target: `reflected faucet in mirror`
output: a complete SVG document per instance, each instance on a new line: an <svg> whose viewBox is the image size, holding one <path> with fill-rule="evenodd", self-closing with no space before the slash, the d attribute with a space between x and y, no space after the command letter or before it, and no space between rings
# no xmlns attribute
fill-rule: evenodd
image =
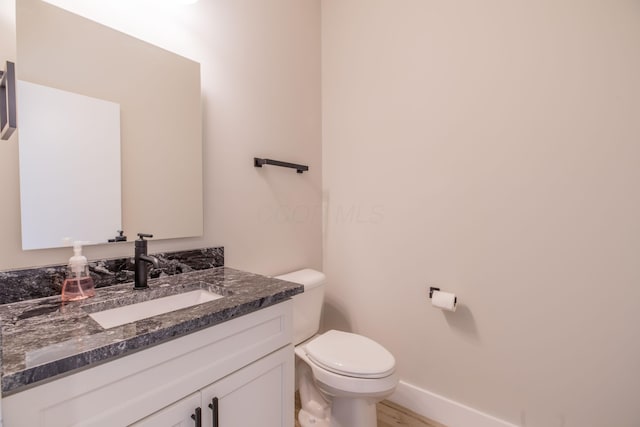
<svg viewBox="0 0 640 427"><path fill-rule="evenodd" d="M148 288L148 264L153 264L154 268L159 268L159 262L157 258L152 256L147 255L148 241L144 240L146 238L153 238L153 234L138 233L139 239L135 241L135 256L134 260L135 264L135 276L134 289L144 289Z"/></svg>
<svg viewBox="0 0 640 427"><path fill-rule="evenodd" d="M118 233L114 238L108 240L109 243L118 242L126 242L127 240L127 236L124 235L124 231L122 230L117 230L117 234Z"/></svg>

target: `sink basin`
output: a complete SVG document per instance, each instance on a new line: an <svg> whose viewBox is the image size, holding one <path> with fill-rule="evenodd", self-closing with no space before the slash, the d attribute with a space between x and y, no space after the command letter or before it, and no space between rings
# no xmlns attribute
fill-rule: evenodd
<svg viewBox="0 0 640 427"><path fill-rule="evenodd" d="M218 299L223 298L223 296L206 290L200 289L196 290L129 305L88 314L104 328L107 329L170 312L204 303Z"/></svg>

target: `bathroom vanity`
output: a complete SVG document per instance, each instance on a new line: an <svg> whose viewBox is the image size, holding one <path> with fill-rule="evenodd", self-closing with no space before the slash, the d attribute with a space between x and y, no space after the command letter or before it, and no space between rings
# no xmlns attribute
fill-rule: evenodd
<svg viewBox="0 0 640 427"><path fill-rule="evenodd" d="M147 291L134 291L132 283L98 289L96 297L62 305L58 296L0 306L2 325L2 412L5 426L206 426L293 426L294 360L292 341L292 310L290 297L303 291L301 285L221 267L151 280ZM213 292L223 297L186 308L137 320L107 329L101 327L90 315L119 307L195 291Z"/></svg>

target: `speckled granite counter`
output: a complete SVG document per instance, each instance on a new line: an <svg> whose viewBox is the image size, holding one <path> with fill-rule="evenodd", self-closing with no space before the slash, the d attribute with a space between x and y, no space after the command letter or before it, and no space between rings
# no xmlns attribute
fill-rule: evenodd
<svg viewBox="0 0 640 427"><path fill-rule="evenodd" d="M2 395L8 395L50 379L117 358L162 342L217 324L280 302L303 291L302 285L287 282L224 267L219 267L150 280L148 290L134 291L132 282L98 289L95 297L81 301L62 304L59 296L14 303L0 306L2 365ZM92 319L88 314L107 309L180 293L196 289L210 290L226 297L196 306L141 320L105 330Z"/></svg>

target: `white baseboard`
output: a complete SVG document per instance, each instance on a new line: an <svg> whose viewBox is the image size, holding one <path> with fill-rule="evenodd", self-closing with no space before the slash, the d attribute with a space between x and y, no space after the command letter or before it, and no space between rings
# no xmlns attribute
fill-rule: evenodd
<svg viewBox="0 0 640 427"><path fill-rule="evenodd" d="M412 385L401 380L394 394L388 400L404 407L420 415L443 424L449 427L519 427L514 424L509 423L487 414L444 397Z"/></svg>

